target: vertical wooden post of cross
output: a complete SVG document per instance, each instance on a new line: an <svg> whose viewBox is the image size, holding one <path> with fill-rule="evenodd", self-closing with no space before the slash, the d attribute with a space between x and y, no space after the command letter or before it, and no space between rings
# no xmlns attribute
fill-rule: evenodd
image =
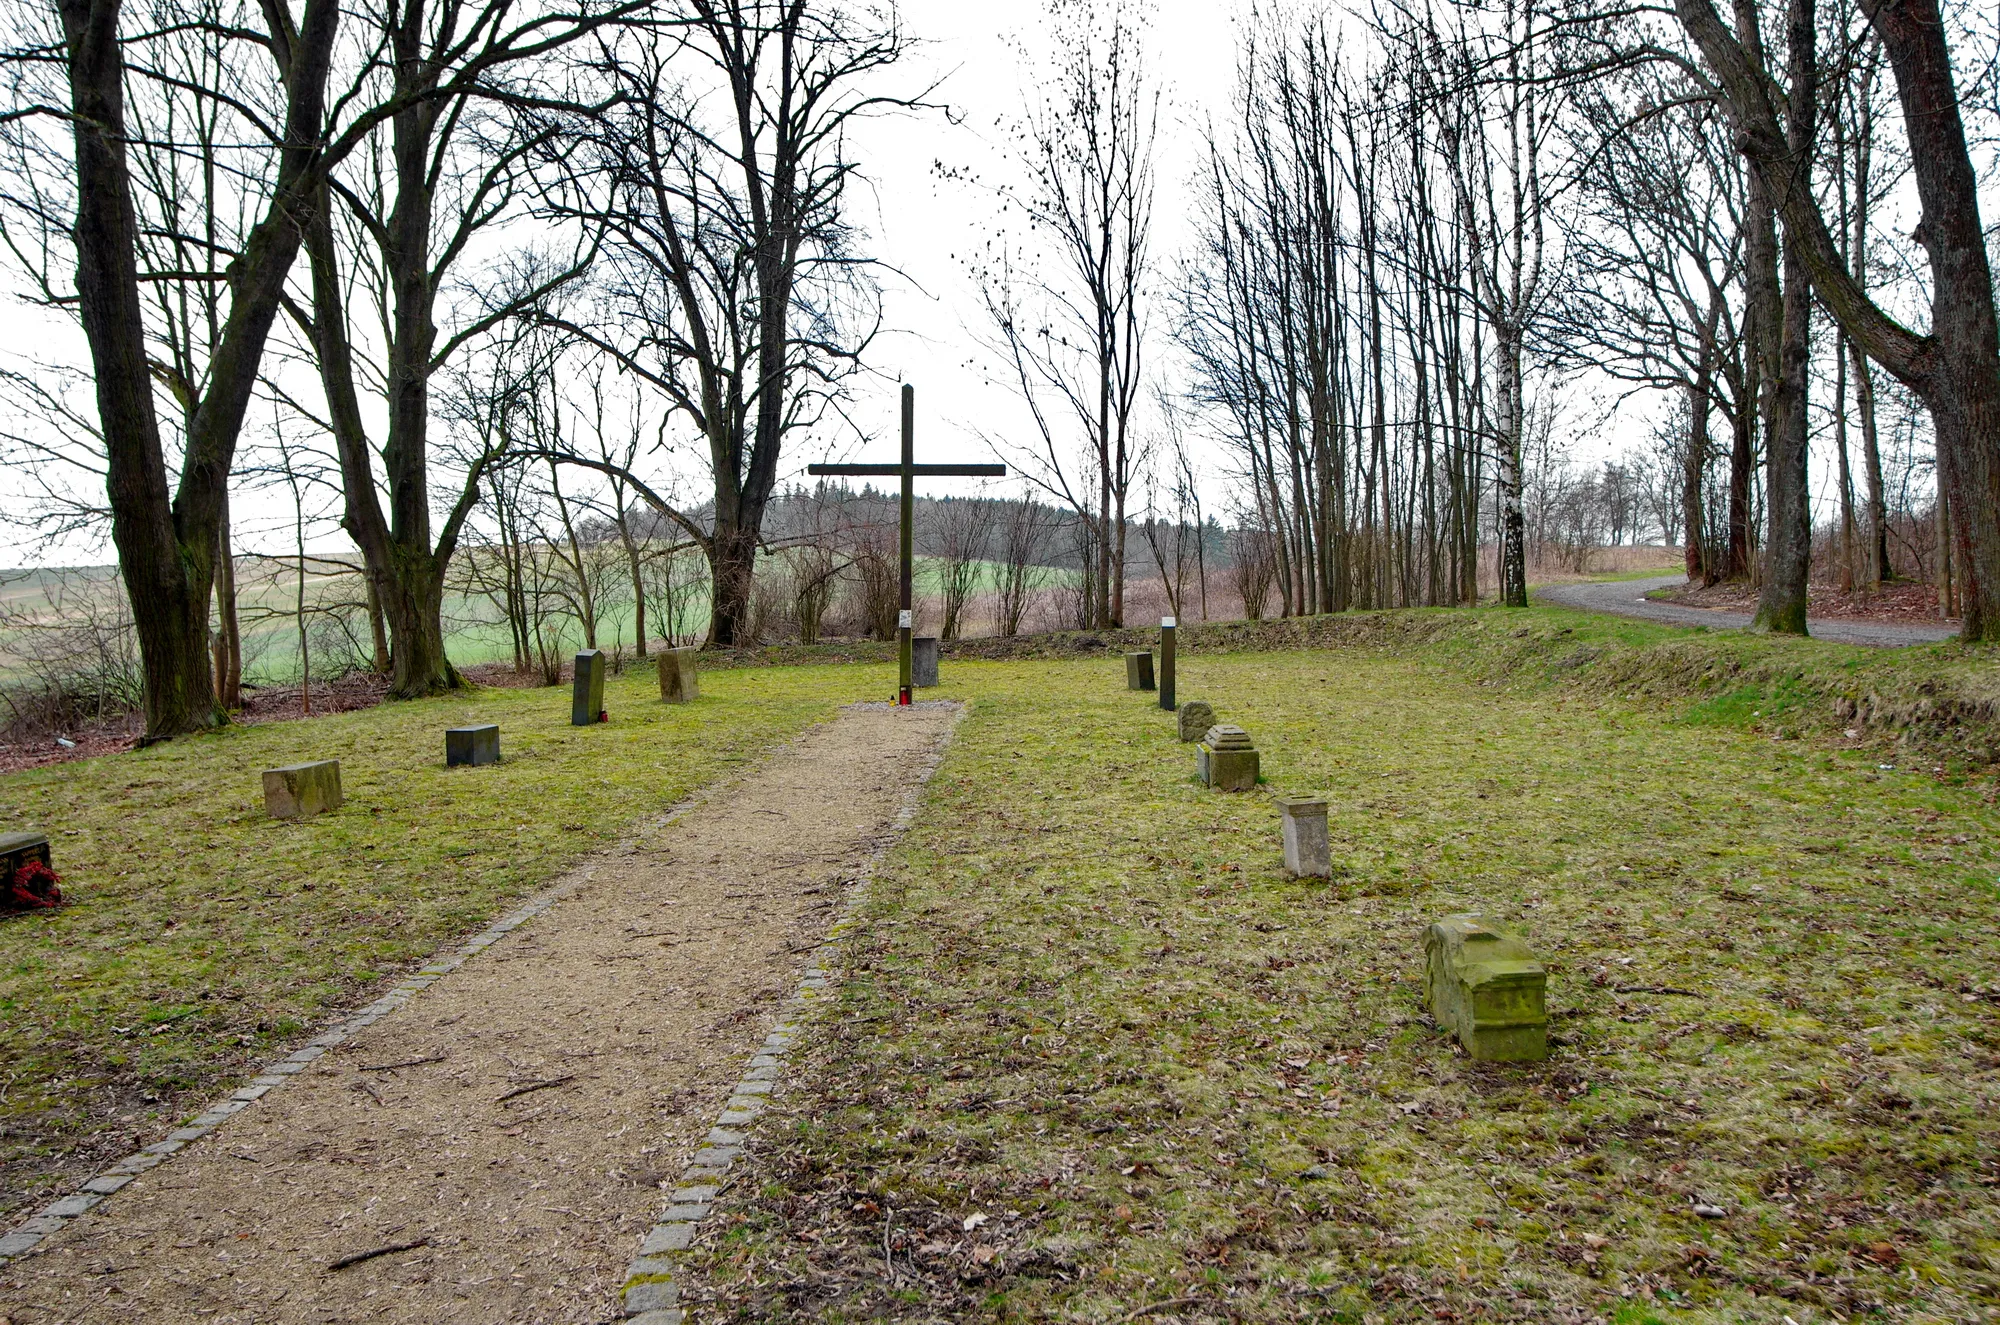
<svg viewBox="0 0 2000 1325"><path fill-rule="evenodd" d="M931 464L919 466L914 462L914 387L905 383L901 390L901 459L897 465L850 463L818 463L807 466L808 475L831 477L898 477L900 481L899 609L897 629L899 672L897 705L906 706L912 703L913 677L913 523L914 509L913 482L915 477L1006 477L1006 467L999 464Z"/></svg>
<svg viewBox="0 0 2000 1325"><path fill-rule="evenodd" d="M912 701L913 673L913 490L914 468L914 387L906 382L901 389L900 531L900 588L898 633L899 680L897 705L908 706Z"/></svg>

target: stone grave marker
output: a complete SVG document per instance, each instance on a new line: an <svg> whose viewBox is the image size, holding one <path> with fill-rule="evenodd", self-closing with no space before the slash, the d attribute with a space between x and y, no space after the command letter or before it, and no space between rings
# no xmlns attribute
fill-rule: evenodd
<svg viewBox="0 0 2000 1325"><path fill-rule="evenodd" d="M591 648L575 654L571 725L586 726L605 720L603 702L605 674L603 652Z"/></svg>
<svg viewBox="0 0 2000 1325"><path fill-rule="evenodd" d="M1298 796L1280 798L1285 868L1295 877L1331 877L1328 826L1328 802L1323 797Z"/></svg>
<svg viewBox="0 0 2000 1325"><path fill-rule="evenodd" d="M657 667L661 699L667 703L691 703L699 697L698 676L698 649L691 647L666 649L658 655Z"/></svg>
<svg viewBox="0 0 2000 1325"><path fill-rule="evenodd" d="M285 819L303 818L339 808L343 803L339 760L327 760L300 764L263 771L262 780L266 809L271 817Z"/></svg>
<svg viewBox="0 0 2000 1325"><path fill-rule="evenodd" d="M1141 652L1126 652L1127 675L1128 689L1135 691L1151 691L1155 690L1153 655L1150 650Z"/></svg>
<svg viewBox="0 0 2000 1325"><path fill-rule="evenodd" d="M1246 732L1237 725L1220 724L1210 727L1198 749L1197 770L1204 784L1215 789L1227 791L1246 791L1255 789L1259 773L1260 757Z"/></svg>
<svg viewBox="0 0 2000 1325"><path fill-rule="evenodd" d="M1545 968L1523 940L1475 914L1457 914L1433 923L1425 933L1426 988L1430 1011L1440 1027L1455 1035L1473 1059L1488 1061L1531 1061L1546 1058Z"/></svg>
<svg viewBox="0 0 2000 1325"><path fill-rule="evenodd" d="M911 642L912 648L912 686L920 688L939 686L940 643L936 637L913 637Z"/></svg>
<svg viewBox="0 0 2000 1325"><path fill-rule="evenodd" d="M1158 705L1164 710L1171 712L1175 710L1176 617L1171 616L1161 617L1161 637L1159 667L1159 692Z"/></svg>
<svg viewBox="0 0 2000 1325"><path fill-rule="evenodd" d="M496 723L478 726L448 729L446 733L446 761L448 767L492 765L500 762L499 728Z"/></svg>
<svg viewBox="0 0 2000 1325"><path fill-rule="evenodd" d="M48 835L39 831L29 830L0 835L0 909L6 906L5 898L14 885L16 872L23 866L32 861L54 870Z"/></svg>
<svg viewBox="0 0 2000 1325"><path fill-rule="evenodd" d="M1215 716L1212 706L1203 701L1187 701L1176 708L1179 740L1184 743L1200 741L1211 726L1215 725Z"/></svg>

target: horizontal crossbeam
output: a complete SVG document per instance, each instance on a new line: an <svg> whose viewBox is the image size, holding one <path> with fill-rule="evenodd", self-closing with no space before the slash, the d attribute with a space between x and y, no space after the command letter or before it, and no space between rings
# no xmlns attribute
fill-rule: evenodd
<svg viewBox="0 0 2000 1325"><path fill-rule="evenodd" d="M814 476L868 476L899 477L907 473L914 477L939 477L952 476L975 477L1003 477L1008 473L1004 464L980 464L960 465L938 464L813 464L808 466L808 474Z"/></svg>

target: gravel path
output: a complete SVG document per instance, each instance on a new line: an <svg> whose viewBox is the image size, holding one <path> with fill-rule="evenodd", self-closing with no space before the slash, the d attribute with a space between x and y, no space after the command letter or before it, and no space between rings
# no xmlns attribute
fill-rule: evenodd
<svg viewBox="0 0 2000 1325"><path fill-rule="evenodd" d="M1748 627L1753 617L1749 613L1691 607L1646 599L1644 595L1653 590L1684 585L1686 578L1679 573L1643 579L1561 585L1536 590L1537 599L1563 606L1675 624L1723 629ZM1849 644L1892 647L1941 641L1955 637L1958 631L1948 626L1918 626L1837 619L1813 618L1808 623L1813 638Z"/></svg>
<svg viewBox="0 0 2000 1325"><path fill-rule="evenodd" d="M574 871L575 891L306 1068L295 1078L0 1270L0 1320L16 1325L95 1322L311 1323L444 1322L584 1325L623 1317L617 1296L631 1261L671 1189L825 932L956 716L955 705L859 706L793 742L770 761Z"/></svg>

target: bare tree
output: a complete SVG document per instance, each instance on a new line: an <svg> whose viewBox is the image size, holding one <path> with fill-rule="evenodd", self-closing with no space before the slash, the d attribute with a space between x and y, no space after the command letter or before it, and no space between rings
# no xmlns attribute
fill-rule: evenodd
<svg viewBox="0 0 2000 1325"><path fill-rule="evenodd" d="M1858 283L1828 225L1798 149L1813 110L1777 95L1773 78L1751 40L1760 20L1757 0L1738 0L1736 30L1726 25L1710 0L1675 0L1675 14L1700 53L1714 93L1728 109L1740 148L1766 179L1797 256L1798 273L1851 338L1874 360L1921 398L1931 412L1938 448L1940 484L1965 585L1962 636L1968 640L2000 639L2000 328L1974 170L1960 108L1946 23L1935 0L1861 0L1861 6L1894 71L1923 219L1917 234L1930 263L1931 331L1921 334L1903 326ZM1804 54L1813 19L1812 0L1788 0L1786 26L1798 55Z"/></svg>
<svg viewBox="0 0 2000 1325"><path fill-rule="evenodd" d="M1038 430L1034 446L1012 448L1032 481L1087 519L1090 542L1086 572L1093 625L1123 623L1128 498L1143 455L1133 422L1147 368L1145 342L1152 271L1153 150L1161 97L1145 65L1141 10L1123 0L1050 0L1047 13L1053 63L1030 76L1044 97L1029 106L1018 128L1019 162L1028 183L1010 194L1025 210L1036 238L1026 261L1002 241L978 271L995 345ZM1069 457L1072 427L1082 434L1085 461L1079 469Z"/></svg>
<svg viewBox="0 0 2000 1325"><path fill-rule="evenodd" d="M824 419L873 334L878 302L846 211L847 190L859 167L846 153L848 128L867 116L917 104L873 89L871 80L901 56L906 40L892 22L834 0L682 0L670 32L637 25L599 43L591 67L616 104L573 123L559 161L561 179L544 196L548 215L586 222L602 242L598 317L560 322L656 390L697 433L714 489L706 526L627 472L638 493L688 532L711 563L712 642L735 644L747 620L762 525L787 437ZM706 67L702 77L683 74L683 63ZM571 458L604 469L602 459Z"/></svg>

